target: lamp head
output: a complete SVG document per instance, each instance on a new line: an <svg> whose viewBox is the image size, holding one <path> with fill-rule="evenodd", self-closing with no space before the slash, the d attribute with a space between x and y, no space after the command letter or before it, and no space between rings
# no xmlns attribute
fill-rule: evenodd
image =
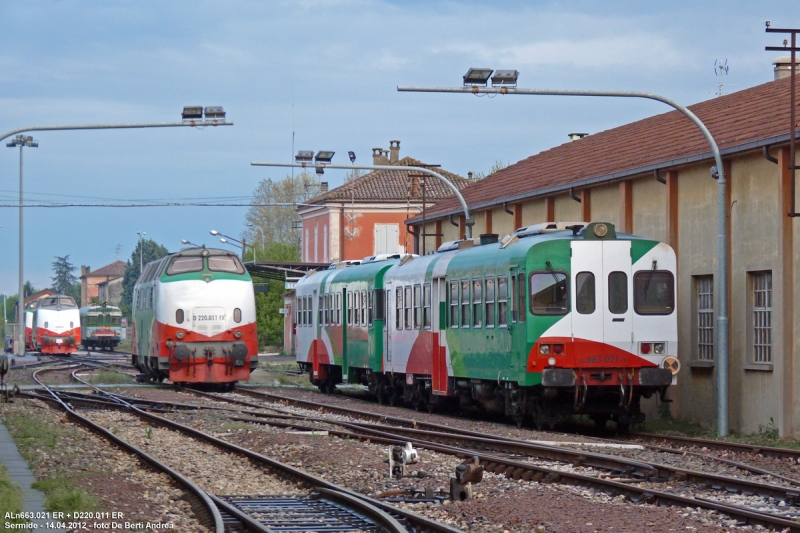
<svg viewBox="0 0 800 533"><path fill-rule="evenodd" d="M211 235L215 236L219 234L219 232L215 230L211 230L210 233Z"/></svg>
<svg viewBox="0 0 800 533"><path fill-rule="evenodd" d="M354 151L349 151L348 153L351 163L354 163L356 159L356 155L355 155Z"/></svg>
<svg viewBox="0 0 800 533"><path fill-rule="evenodd" d="M220 242L225 243L229 242L224 238L220 238Z"/></svg>
<svg viewBox="0 0 800 533"><path fill-rule="evenodd" d="M189 242L189 241L185 239L183 239L182 238L181 243L185 245L190 243Z"/></svg>
<svg viewBox="0 0 800 533"><path fill-rule="evenodd" d="M465 76L463 76L463 82L465 86L471 85L474 86L480 85L485 87L494 69L484 68L470 68Z"/></svg>
<svg viewBox="0 0 800 533"><path fill-rule="evenodd" d="M329 151L319 150L315 157L315 163L325 163L330 164L335 153L336 152Z"/></svg>
<svg viewBox="0 0 800 533"><path fill-rule="evenodd" d="M299 150L295 158L295 162L311 162L313 159L313 151L309 150Z"/></svg>

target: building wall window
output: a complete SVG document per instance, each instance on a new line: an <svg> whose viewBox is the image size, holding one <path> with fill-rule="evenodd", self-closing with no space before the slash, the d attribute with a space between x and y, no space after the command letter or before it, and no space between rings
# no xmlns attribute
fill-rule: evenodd
<svg viewBox="0 0 800 533"><path fill-rule="evenodd" d="M752 303L753 363L772 363L772 271L764 271L751 273L752 291Z"/></svg>
<svg viewBox="0 0 800 533"><path fill-rule="evenodd" d="M697 352L699 360L710 361L714 359L714 311L713 276L709 275L695 277L696 324L697 332Z"/></svg>

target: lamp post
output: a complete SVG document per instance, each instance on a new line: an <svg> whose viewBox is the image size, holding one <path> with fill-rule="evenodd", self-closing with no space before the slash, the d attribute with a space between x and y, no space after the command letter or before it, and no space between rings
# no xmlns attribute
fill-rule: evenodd
<svg viewBox="0 0 800 533"><path fill-rule="evenodd" d="M190 245L194 247L201 248L202 248L202 246L195 244L185 239L183 239L182 238L181 243L185 245Z"/></svg>
<svg viewBox="0 0 800 533"><path fill-rule="evenodd" d="M247 245L246 241L241 241L219 232L215 230L211 230L210 234L214 236L218 236L223 237L219 241L226 244L234 244L242 249L242 260L245 261L245 252ZM253 249L252 245L249 246ZM234 242L228 242L232 240ZM254 253L255 256L255 250Z"/></svg>
<svg viewBox="0 0 800 533"><path fill-rule="evenodd" d="M20 331L18 336L20 348L15 349L20 355L24 355L24 339L25 335L24 320L24 300L23 239L23 195L22 146L37 147L38 143L29 136L16 135L28 132L42 131L124 129L162 128L167 127L190 127L223 126L234 125L225 119L226 115L222 107L216 106L204 108L200 106L190 106L183 109L181 122L149 123L97 124L35 126L19 128L0 134L0 141L12 136L16 136L7 146L20 146L20 192L19 217L20 221L19 236L19 325Z"/></svg>
<svg viewBox="0 0 800 533"><path fill-rule="evenodd" d="M264 234L263 229L259 226L257 226L252 223L248 223L248 227L252 227L253 228L258 229L261 234L261 241L262 251L264 248ZM257 260L256 255L256 251L255 247L253 247L254 255L254 262L258 261Z"/></svg>
<svg viewBox="0 0 800 533"><path fill-rule="evenodd" d="M686 116L700 131L710 147L716 166L711 167L711 176L718 181L718 197L717 278L719 282L717 305L717 334L716 338L717 350L717 429L720 436L726 436L729 432L729 385L728 381L729 365L729 325L727 308L728 304L728 264L727 245L728 235L726 221L727 208L726 181L723 164L718 146L710 132L703 122L687 108L670 99L653 93L622 91L523 89L507 86L516 85L517 71L497 71L492 79L492 87L481 87L477 85L486 85L493 69L471 69L464 78L465 87L425 87L397 86L398 92L455 93L478 94L575 96L641 98L659 101L672 107Z"/></svg>
<svg viewBox="0 0 800 533"><path fill-rule="evenodd" d="M420 172L435 177L444 183L456 196L461 204L465 219L465 238L472 238L472 227L475 221L470 217L468 207L462 195L457 187L443 176L432 170L426 167L414 166L378 165L339 165L316 163L316 164L304 161L298 157L299 163L251 162L251 166L282 167L301 168L316 167L318 174L320 169L324 170L326 168L352 170L377 170L400 171L413 171Z"/></svg>
<svg viewBox="0 0 800 533"><path fill-rule="evenodd" d="M33 148L38 147L38 141L35 141L31 136L17 135L14 139L7 143L7 147L19 147L19 200L20 204L19 209L19 288L18 321L19 332L18 335L18 345L15 350L18 356L25 356L25 320L24 297L24 222L23 199L23 147L29 147Z"/></svg>
<svg viewBox="0 0 800 533"><path fill-rule="evenodd" d="M139 275L141 276L143 269L143 243L142 245L143 238L146 234L146 232L140 231L142 232L137 232L137 235L139 235L139 242L140 264L140 273Z"/></svg>

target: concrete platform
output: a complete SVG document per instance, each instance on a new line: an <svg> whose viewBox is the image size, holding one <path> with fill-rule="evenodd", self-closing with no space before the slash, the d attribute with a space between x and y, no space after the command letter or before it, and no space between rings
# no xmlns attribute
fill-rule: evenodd
<svg viewBox="0 0 800 533"><path fill-rule="evenodd" d="M11 436L4 425L0 422L0 460L8 470L11 481L20 487L24 496L22 510L26 512L45 512L45 495L41 492L30 487L36 480L24 459L20 454ZM48 519L30 520L39 526L32 531L50 531L63 532L65 529L55 528L47 528Z"/></svg>

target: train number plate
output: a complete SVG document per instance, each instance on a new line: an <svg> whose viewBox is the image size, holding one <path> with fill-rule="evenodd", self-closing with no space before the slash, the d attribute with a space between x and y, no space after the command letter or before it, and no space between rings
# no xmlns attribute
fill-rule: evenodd
<svg viewBox="0 0 800 533"><path fill-rule="evenodd" d="M192 310L192 321L199 324L208 323L224 323L226 320L226 316L225 309L220 307L200 307Z"/></svg>

